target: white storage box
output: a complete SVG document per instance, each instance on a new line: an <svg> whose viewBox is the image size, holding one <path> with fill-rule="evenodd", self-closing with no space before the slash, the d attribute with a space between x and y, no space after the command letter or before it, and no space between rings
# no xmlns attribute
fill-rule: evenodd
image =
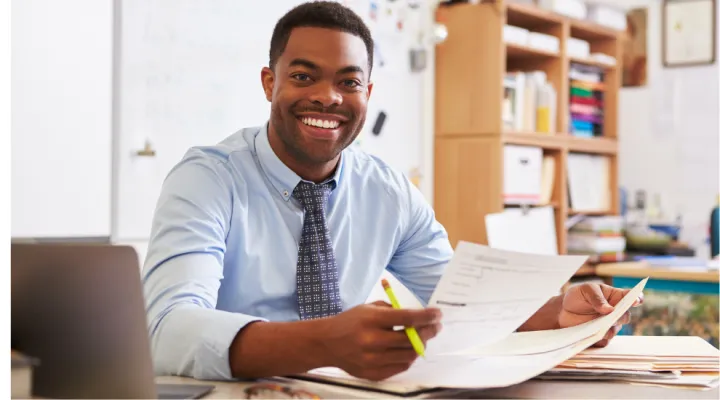
<svg viewBox="0 0 720 400"><path fill-rule="evenodd" d="M600 4L588 4L588 20L607 27L617 30L622 31L626 30L627 22L625 13L621 10Z"/></svg>
<svg viewBox="0 0 720 400"><path fill-rule="evenodd" d="M529 30L522 28L510 25L504 25L503 32L503 39L505 43L510 43L520 45L527 46L529 41Z"/></svg>
<svg viewBox="0 0 720 400"><path fill-rule="evenodd" d="M504 203L510 205L516 205L529 204L527 205L539 204L541 196L542 166L543 153L541 148L528 146L504 145L504 158L503 191Z"/></svg>
<svg viewBox="0 0 720 400"><path fill-rule="evenodd" d="M590 57L590 46L589 42L584 40L570 37L567 42L567 56L571 57L583 59Z"/></svg>
<svg viewBox="0 0 720 400"><path fill-rule="evenodd" d="M586 19L587 15L587 6L583 1L579 0L539 0L539 6L543 8L572 18L581 19Z"/></svg>
<svg viewBox="0 0 720 400"><path fill-rule="evenodd" d="M529 32L529 46L533 48L550 52L555 53L559 53L559 39L554 36L536 32Z"/></svg>

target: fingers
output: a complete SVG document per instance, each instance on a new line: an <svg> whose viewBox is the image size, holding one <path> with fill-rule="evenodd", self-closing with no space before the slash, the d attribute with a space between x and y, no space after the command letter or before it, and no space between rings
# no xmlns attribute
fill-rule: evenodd
<svg viewBox="0 0 720 400"><path fill-rule="evenodd" d="M365 344L368 348L377 349L386 349L390 348L395 349L413 349L412 345L404 329L403 330L391 331L390 330L378 332L371 337L368 337ZM423 343L425 344L431 339L435 337L441 328L441 324L432 324L416 329Z"/></svg>
<svg viewBox="0 0 720 400"><path fill-rule="evenodd" d="M608 301L601 285L593 284L584 284L580 286L580 291L583 297L593 308L596 312L604 315L613 311L613 306Z"/></svg>
<svg viewBox="0 0 720 400"><path fill-rule="evenodd" d="M592 346L597 347L606 347L609 343L617 334L620 331L621 327L620 325L615 325L608 330L600 341L597 342Z"/></svg>
<svg viewBox="0 0 720 400"><path fill-rule="evenodd" d="M621 326L629 323L631 319L631 316L630 311L628 311L623 314L623 315L616 323L616 325L620 325Z"/></svg>
<svg viewBox="0 0 720 400"><path fill-rule="evenodd" d="M419 335L424 344L427 344L428 341L436 336L440 332L442 328L442 324L436 323L417 329Z"/></svg>
<svg viewBox="0 0 720 400"><path fill-rule="evenodd" d="M642 305L644 301L644 294L641 292L638 298L639 299L636 299L632 306L635 307Z"/></svg>
<svg viewBox="0 0 720 400"><path fill-rule="evenodd" d="M414 309L396 309L381 307L375 315L375 322L382 327L391 328L395 326L412 327L421 327L432 324L439 323L442 315L440 310L436 308Z"/></svg>

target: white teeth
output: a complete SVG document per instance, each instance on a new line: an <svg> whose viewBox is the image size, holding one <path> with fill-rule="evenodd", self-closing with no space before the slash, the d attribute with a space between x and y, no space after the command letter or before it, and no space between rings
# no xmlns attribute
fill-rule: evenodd
<svg viewBox="0 0 720 400"><path fill-rule="evenodd" d="M339 121L329 120L323 120L311 118L306 117L301 120L304 124L317 127L328 129L336 129L339 125Z"/></svg>

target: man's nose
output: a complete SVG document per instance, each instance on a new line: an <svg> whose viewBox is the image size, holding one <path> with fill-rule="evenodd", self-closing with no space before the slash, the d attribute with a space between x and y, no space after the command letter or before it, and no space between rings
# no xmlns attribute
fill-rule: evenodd
<svg viewBox="0 0 720 400"><path fill-rule="evenodd" d="M334 85L330 83L321 83L315 86L313 91L311 94L310 100L314 103L321 105L326 108L336 105L342 104L342 96Z"/></svg>

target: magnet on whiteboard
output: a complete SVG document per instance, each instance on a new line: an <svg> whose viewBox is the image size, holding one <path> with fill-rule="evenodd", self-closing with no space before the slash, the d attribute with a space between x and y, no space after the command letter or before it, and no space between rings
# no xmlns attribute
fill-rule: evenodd
<svg viewBox="0 0 720 400"><path fill-rule="evenodd" d="M385 122L386 118L386 113L382 111L380 111L374 125L372 129L372 133L377 137L380 133Z"/></svg>

